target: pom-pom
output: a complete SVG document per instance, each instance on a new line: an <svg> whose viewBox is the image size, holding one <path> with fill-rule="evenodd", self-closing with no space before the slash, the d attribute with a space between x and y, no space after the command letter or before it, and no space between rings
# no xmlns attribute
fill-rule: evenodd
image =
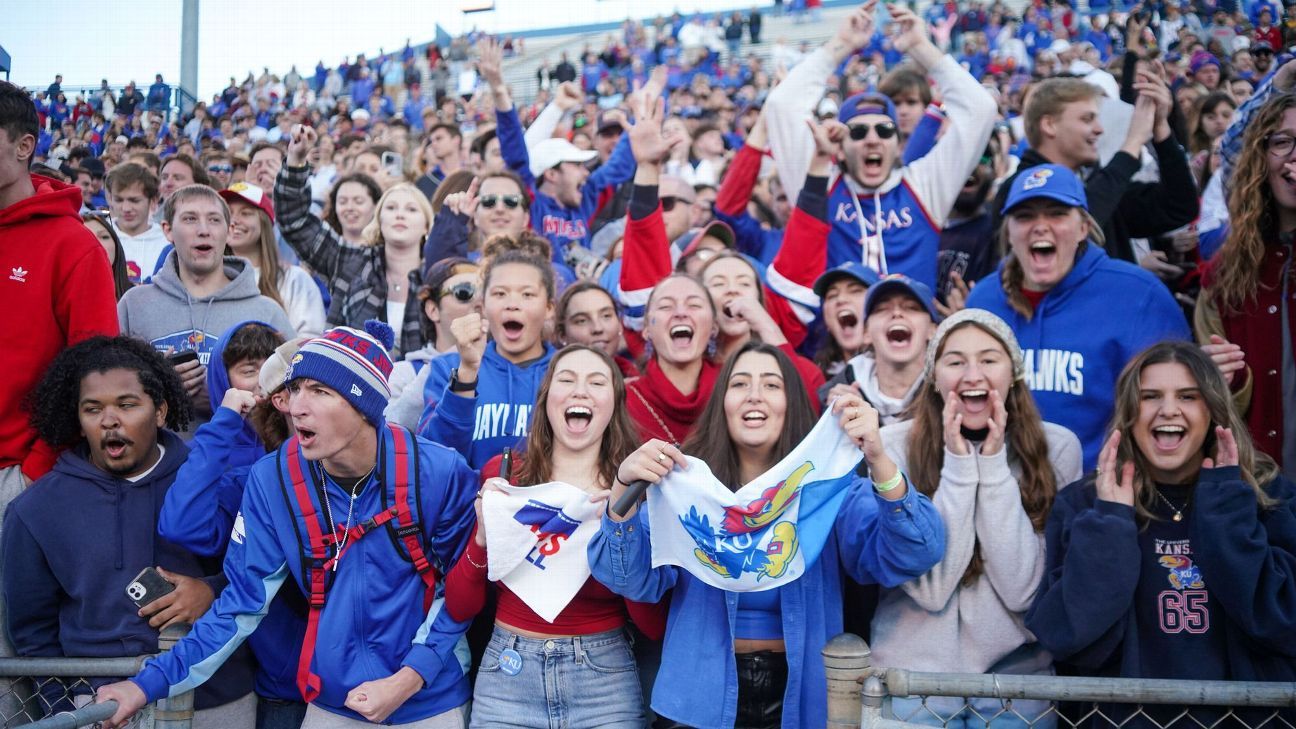
<svg viewBox="0 0 1296 729"><path fill-rule="evenodd" d="M369 319L364 322L364 330L387 349L390 350L394 347L395 336L392 328L386 323L380 320L374 319Z"/></svg>

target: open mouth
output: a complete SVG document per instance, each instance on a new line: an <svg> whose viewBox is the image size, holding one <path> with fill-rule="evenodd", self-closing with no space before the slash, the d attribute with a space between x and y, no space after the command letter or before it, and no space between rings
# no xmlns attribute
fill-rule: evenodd
<svg viewBox="0 0 1296 729"><path fill-rule="evenodd" d="M1030 244L1029 250L1032 261L1036 264L1041 265L1051 263L1057 253L1057 249L1055 244L1049 241L1036 241Z"/></svg>
<svg viewBox="0 0 1296 729"><path fill-rule="evenodd" d="M742 414L742 421L744 425L751 427L759 427L765 424L768 419L767 414L757 411L750 411Z"/></svg>
<svg viewBox="0 0 1296 729"><path fill-rule="evenodd" d="M315 431L308 429L298 427L297 432L299 444L302 448L307 448L312 445L317 435Z"/></svg>
<svg viewBox="0 0 1296 729"><path fill-rule="evenodd" d="M963 404L966 412L971 413L978 413L984 410L988 406L989 400L989 392L984 389L970 389L959 393L959 397Z"/></svg>
<svg viewBox="0 0 1296 729"><path fill-rule="evenodd" d="M879 174L884 171L883 158L880 154L873 153L865 155L863 162L863 168L866 173L875 174Z"/></svg>
<svg viewBox="0 0 1296 729"><path fill-rule="evenodd" d="M501 324L507 339L514 340L520 338L525 327L522 322L515 320L506 320Z"/></svg>
<svg viewBox="0 0 1296 729"><path fill-rule="evenodd" d="M105 455L110 459L115 460L121 458L124 454L130 443L124 439L117 437L110 437L101 442Z"/></svg>
<svg viewBox="0 0 1296 729"><path fill-rule="evenodd" d="M205 254L203 255L210 253L215 250L213 246L209 244L201 243L193 247L194 253Z"/></svg>
<svg viewBox="0 0 1296 729"><path fill-rule="evenodd" d="M589 427L592 417L592 409L582 406L573 406L566 409L564 413L565 422L569 430L575 433L584 433Z"/></svg>
<svg viewBox="0 0 1296 729"><path fill-rule="evenodd" d="M694 331L692 327L687 325L676 325L670 329L670 337L674 345L681 347L686 347L691 344L694 335Z"/></svg>
<svg viewBox="0 0 1296 729"><path fill-rule="evenodd" d="M888 328L886 335L887 341L891 344L897 346L906 346L912 341L913 335L909 328L899 324L895 324Z"/></svg>
<svg viewBox="0 0 1296 729"><path fill-rule="evenodd" d="M1155 443L1158 450L1168 452L1176 450L1182 443L1186 435L1186 428L1178 425L1161 425L1153 428L1152 431Z"/></svg>
<svg viewBox="0 0 1296 729"><path fill-rule="evenodd" d="M838 323L842 328L847 329L853 328L859 324L860 319L855 311L848 309L844 309L838 313L836 318Z"/></svg>

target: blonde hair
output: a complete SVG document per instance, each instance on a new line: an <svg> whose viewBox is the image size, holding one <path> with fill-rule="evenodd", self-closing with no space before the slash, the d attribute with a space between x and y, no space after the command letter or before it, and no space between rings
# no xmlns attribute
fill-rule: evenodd
<svg viewBox="0 0 1296 729"><path fill-rule="evenodd" d="M373 246L384 245L385 241L382 236L380 219L382 209L385 203L392 195L403 192L410 195L424 214L427 225L427 229L423 233L424 239L430 231L434 218L432 208L426 196L416 187L412 183L402 182L387 189L378 200L372 221L362 230L362 245Z"/></svg>

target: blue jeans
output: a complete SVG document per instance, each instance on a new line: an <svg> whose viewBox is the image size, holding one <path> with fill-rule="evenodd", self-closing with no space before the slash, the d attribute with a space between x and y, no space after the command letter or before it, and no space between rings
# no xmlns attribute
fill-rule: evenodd
<svg viewBox="0 0 1296 729"><path fill-rule="evenodd" d="M522 637L496 626L478 672L472 706L470 726L474 729L543 729L599 727L605 729L641 729L647 724L633 651L623 629L577 637L542 639ZM521 656L521 670L514 676L501 671L500 654L509 648Z"/></svg>
<svg viewBox="0 0 1296 729"><path fill-rule="evenodd" d="M307 710L307 704L302 701L290 701L268 698L259 696L257 706L256 729L300 729Z"/></svg>
<svg viewBox="0 0 1296 729"><path fill-rule="evenodd" d="M930 726L944 727L948 729L1055 729L1057 722L1057 713L1049 711L1050 703L1046 701L1012 700L1010 707L1005 700L989 698L928 697L924 705L922 699L893 697L890 701L892 714L898 720Z"/></svg>

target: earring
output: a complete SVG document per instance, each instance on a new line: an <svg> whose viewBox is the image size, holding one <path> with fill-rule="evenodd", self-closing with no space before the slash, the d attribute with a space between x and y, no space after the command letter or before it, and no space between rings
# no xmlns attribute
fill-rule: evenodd
<svg viewBox="0 0 1296 729"><path fill-rule="evenodd" d="M713 334L708 342L706 350L706 357L709 359L714 359L718 351L718 335Z"/></svg>
<svg viewBox="0 0 1296 729"><path fill-rule="evenodd" d="M653 359L655 353L653 345L650 339L645 338L644 343L644 350L645 358L649 360Z"/></svg>

